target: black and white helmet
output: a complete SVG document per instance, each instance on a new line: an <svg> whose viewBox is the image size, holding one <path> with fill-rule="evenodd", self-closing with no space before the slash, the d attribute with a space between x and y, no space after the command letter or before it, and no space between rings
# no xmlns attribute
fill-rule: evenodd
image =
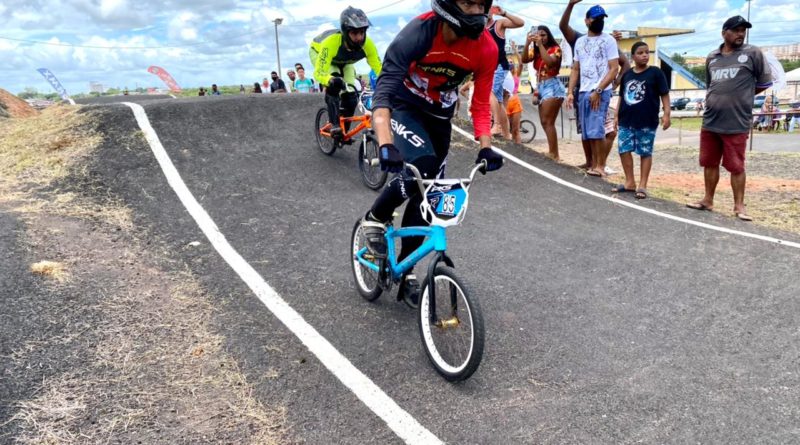
<svg viewBox="0 0 800 445"><path fill-rule="evenodd" d="M454 0L431 0L431 6L434 13L450 25L458 36L465 36L471 39L478 39L484 30L488 21L488 14L492 5L492 0L486 0L484 4L484 14L468 14L464 13Z"/></svg>
<svg viewBox="0 0 800 445"><path fill-rule="evenodd" d="M353 48L356 46L350 39L347 32L356 29L362 29L366 30L371 24L363 10L349 6L344 10L343 10L340 16L340 27L343 39L345 39L348 47Z"/></svg>

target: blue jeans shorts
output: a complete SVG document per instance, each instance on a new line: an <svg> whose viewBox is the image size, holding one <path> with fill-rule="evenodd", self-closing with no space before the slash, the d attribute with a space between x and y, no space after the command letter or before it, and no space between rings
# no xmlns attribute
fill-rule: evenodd
<svg viewBox="0 0 800 445"><path fill-rule="evenodd" d="M566 90L562 83L557 78L554 77L547 79L538 84L537 88L539 93L539 98L540 102L553 98L559 98L564 99L566 96Z"/></svg>
<svg viewBox="0 0 800 445"><path fill-rule="evenodd" d="M612 93L609 89L602 92L600 98L600 106L598 110L592 110L591 103L589 99L591 92L580 92L578 108L583 140L594 139L605 139L605 123Z"/></svg>
<svg viewBox="0 0 800 445"><path fill-rule="evenodd" d="M507 74L507 70L502 67L499 63L494 74L492 89L492 92L495 96L499 103L503 104L503 83Z"/></svg>
<svg viewBox="0 0 800 445"><path fill-rule="evenodd" d="M619 140L618 144L619 154L634 152L642 158L651 157L652 155L656 133L656 128L647 128L639 129L619 126Z"/></svg>

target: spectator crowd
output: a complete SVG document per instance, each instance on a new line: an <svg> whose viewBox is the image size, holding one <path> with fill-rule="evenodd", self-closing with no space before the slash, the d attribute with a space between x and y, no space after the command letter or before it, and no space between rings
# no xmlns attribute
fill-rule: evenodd
<svg viewBox="0 0 800 445"><path fill-rule="evenodd" d="M559 142L555 126L556 118L564 107L574 111L577 131L581 138L585 161L581 166L589 176L604 178L612 173L605 164L616 140L625 180L611 189L615 193L631 193L640 200L648 197L647 186L652 164L655 137L658 129L667 130L671 124L669 84L662 69L650 64L650 55L656 50L644 42L636 42L630 50L630 58L617 46L622 33L605 30L606 9L599 5L587 7L583 19L584 29L576 29L569 25L573 11L582 0L569 0L557 26L564 39L556 39L549 27L541 25L531 27L525 34L521 55L518 44L507 35L526 25L524 19L496 4L489 11L486 29L498 47L498 55L491 91L492 137L520 142L520 119L525 106L518 96L523 66L528 66L532 92L531 106L538 107L540 122L546 138L549 158L560 161ZM760 49L744 42L747 30L753 26L741 16L733 16L722 24L722 44L706 57L708 94L697 105L697 113L703 117L700 145L699 165L704 169L705 195L701 201L686 204L696 210L712 210L720 165L730 172L734 199L734 213L740 220L751 221L744 206L745 166L745 146L753 121L752 105L754 95L771 86L770 70ZM286 71L287 81L274 71L260 83L255 82L249 92L257 94L309 93L323 91L323 87L307 75L302 63L296 63L293 70ZM568 83L559 78L564 53L562 43L568 44L573 60ZM471 102L473 83L468 77L458 89L456 107L463 101ZM758 122L760 128L774 128L774 116L768 115ZM633 153L638 156L640 168L638 182L635 177ZM210 92L201 87L199 95L220 95L214 84ZM792 130L800 117L799 113L790 118ZM248 89L241 85L238 93L245 94ZM772 111L770 102L764 109Z"/></svg>

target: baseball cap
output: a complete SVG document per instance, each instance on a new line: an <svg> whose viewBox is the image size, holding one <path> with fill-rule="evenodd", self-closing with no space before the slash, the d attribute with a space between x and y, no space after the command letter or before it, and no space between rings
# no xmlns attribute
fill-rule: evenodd
<svg viewBox="0 0 800 445"><path fill-rule="evenodd" d="M586 14L586 18L590 18L593 19L601 16L605 17L609 17L608 16L603 8L599 5L594 5L596 6L593 6L588 10Z"/></svg>
<svg viewBox="0 0 800 445"><path fill-rule="evenodd" d="M746 28L752 28L752 24L743 17L738 15L729 18L725 21L722 27L723 31L729 30L740 26L744 26Z"/></svg>

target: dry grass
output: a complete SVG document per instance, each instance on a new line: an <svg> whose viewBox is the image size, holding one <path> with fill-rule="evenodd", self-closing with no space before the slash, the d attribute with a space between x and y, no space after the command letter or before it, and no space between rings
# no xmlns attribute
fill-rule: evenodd
<svg viewBox="0 0 800 445"><path fill-rule="evenodd" d="M32 359L47 352L69 363L70 371L43 379L31 399L17 401L12 404L16 444L164 443L218 443L275 444L291 442L287 439L285 408L264 406L253 394L253 389L235 360L222 349L225 339L211 328L214 312L209 298L189 273L166 272L147 263L154 255L131 239L123 245L117 238L120 230L133 235L132 211L100 189L74 193L53 189L59 178L87 176L84 160L102 140L88 114L79 114L74 107L52 107L36 117L0 121L0 203L18 213L26 227L25 238L30 254L61 259L61 263L42 261L31 266L31 271L64 283L50 297L64 298L66 293L71 294L70 308L52 318L53 327L46 337L33 336L12 349L11 366L3 375L12 379L15 372L30 373ZM142 138L142 134L133 133L130 138Z"/></svg>
<svg viewBox="0 0 800 445"><path fill-rule="evenodd" d="M54 279L60 283L67 281L69 277L66 267L63 263L50 261L42 261L32 264L30 267L31 272L50 278Z"/></svg>
<svg viewBox="0 0 800 445"><path fill-rule="evenodd" d="M158 271L148 270L148 289L125 287L115 291L109 290L90 311L99 315L92 324L74 323L71 331L17 349L11 357L21 365L30 351L54 345L67 349L77 343L90 345L90 361L81 363L75 371L44 380L36 398L16 403L17 411L12 420L21 428L16 441L26 444L134 443L137 439L145 443L243 443L265 445L286 443L286 411L282 408L267 408L252 395L252 387L236 363L221 348L225 338L208 329L213 309L200 287L188 273L170 277Z"/></svg>
<svg viewBox="0 0 800 445"><path fill-rule="evenodd" d="M16 119L0 121L0 175L8 180L31 181L41 184L47 184L53 180L67 175L71 166L91 150L97 147L101 141L101 137L92 130L88 114L78 112L76 107L57 107L49 107L37 116L24 119Z"/></svg>
<svg viewBox="0 0 800 445"><path fill-rule="evenodd" d="M800 169L800 153L765 153L747 152L747 189L745 199L747 211L754 219L753 224L779 230L800 234L800 184L797 174ZM648 194L652 197L675 202L681 205L702 199L703 187L702 171L697 165L697 149L682 147L657 147L657 155L648 187ZM715 211L733 217L733 199L728 176L724 169L715 197ZM579 143L560 141L560 151L564 164L577 165L585 160ZM619 157L612 152L607 165L621 173ZM541 153L547 152L546 144L538 140L529 148ZM618 174L606 179L610 184L624 181L624 175ZM639 174L639 166L637 158L634 169L637 179Z"/></svg>
<svg viewBox="0 0 800 445"><path fill-rule="evenodd" d="M31 118L0 121L0 202L10 203L10 207L23 215L33 215L44 212L51 214L98 220L127 231L133 228L131 211L109 197L100 207L88 199L71 192L48 191L49 199L41 199L18 190L25 188L41 192L58 180L70 175L86 176L86 166L80 162L102 142L102 136L94 131L90 116L86 113L79 113L76 107L51 107Z"/></svg>

